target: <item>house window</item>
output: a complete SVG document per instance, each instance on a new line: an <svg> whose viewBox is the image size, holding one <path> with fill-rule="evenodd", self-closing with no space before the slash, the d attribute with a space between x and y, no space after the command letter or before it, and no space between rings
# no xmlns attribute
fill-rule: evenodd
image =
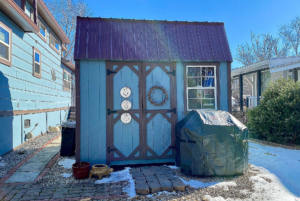
<svg viewBox="0 0 300 201"><path fill-rule="evenodd" d="M2 63L6 65L11 66L12 65L11 52L12 43L11 39L12 33L11 29L9 28L0 21L0 63Z"/></svg>
<svg viewBox="0 0 300 201"><path fill-rule="evenodd" d="M216 98L216 66L187 66L186 69L186 82L187 89L186 93L187 97L187 110L189 111L199 109L217 109Z"/></svg>
<svg viewBox="0 0 300 201"><path fill-rule="evenodd" d="M63 86L64 90L70 91L71 87L71 74L64 70L63 77Z"/></svg>
<svg viewBox="0 0 300 201"><path fill-rule="evenodd" d="M46 42L47 42L47 29L45 25L40 21L42 20L39 20L38 25L40 30L39 33L39 37L40 35L42 39Z"/></svg>
<svg viewBox="0 0 300 201"><path fill-rule="evenodd" d="M33 75L36 77L41 78L41 52L37 49L34 46L33 51Z"/></svg>
<svg viewBox="0 0 300 201"><path fill-rule="evenodd" d="M58 41L55 36L51 33L50 34L50 45L52 48L53 49L59 54L60 49L60 45Z"/></svg>

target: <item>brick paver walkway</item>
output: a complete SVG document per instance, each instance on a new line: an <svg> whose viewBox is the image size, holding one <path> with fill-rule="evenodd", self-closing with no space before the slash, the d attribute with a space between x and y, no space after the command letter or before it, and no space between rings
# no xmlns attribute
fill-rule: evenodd
<svg viewBox="0 0 300 201"><path fill-rule="evenodd" d="M96 184L90 183L80 184L76 184L49 186L33 186L33 183L14 185L3 185L0 189L0 200L10 201L41 200L45 200L43 201L52 200L78 200L83 198L100 199L104 199L114 197L127 197L123 191L123 187L127 185L127 182L117 182L119 183L103 184Z"/></svg>

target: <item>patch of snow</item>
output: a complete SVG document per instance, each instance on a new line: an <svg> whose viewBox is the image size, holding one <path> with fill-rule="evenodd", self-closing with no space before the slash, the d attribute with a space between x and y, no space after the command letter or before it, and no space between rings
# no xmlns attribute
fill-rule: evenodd
<svg viewBox="0 0 300 201"><path fill-rule="evenodd" d="M253 164L256 166L260 166L268 170L270 175L270 173L274 174L272 177L276 176L282 183L287 189L300 198L300 187L299 183L300 179L300 150L296 150L286 149L278 147L266 146L254 143L249 142L249 153L250 151L249 159L249 163ZM273 155L263 154L269 153ZM259 181L263 182L262 180ZM253 178L256 179L258 178Z"/></svg>
<svg viewBox="0 0 300 201"><path fill-rule="evenodd" d="M0 155L0 160L2 160L2 157Z"/></svg>
<svg viewBox="0 0 300 201"><path fill-rule="evenodd" d="M202 198L204 198L204 200L209 201L227 201L222 197L221 196L215 197L211 197L210 195L206 195Z"/></svg>
<svg viewBox="0 0 300 201"><path fill-rule="evenodd" d="M240 190L240 194L241 193L245 195L247 195L249 192L249 190L245 189L244 190Z"/></svg>
<svg viewBox="0 0 300 201"><path fill-rule="evenodd" d="M180 167L174 166L166 166L165 164L165 166L170 168L173 169L180 169Z"/></svg>
<svg viewBox="0 0 300 201"><path fill-rule="evenodd" d="M192 180L187 181L180 177L179 177L183 182L185 185L190 185L192 187L197 188L201 188L199 187L203 188L211 186L218 184L218 182L216 182L204 183L200 181Z"/></svg>
<svg viewBox="0 0 300 201"><path fill-rule="evenodd" d="M62 174L61 175L65 178L69 178L71 175L72 174L64 173Z"/></svg>
<svg viewBox="0 0 300 201"><path fill-rule="evenodd" d="M288 201L300 201L300 198L299 198L294 195L284 186L282 184L278 178L273 174L264 168L255 166L256 165L251 165L251 167L256 169L258 174L255 176L249 178L251 179L254 184L254 192L250 194L249 194L252 199L257 200ZM272 182L267 182L264 178L272 180L270 181Z"/></svg>
<svg viewBox="0 0 300 201"><path fill-rule="evenodd" d="M72 167L72 166L75 162L75 160L74 159L70 159L66 158L67 159L64 159L58 162L58 165L62 166L67 169L73 168Z"/></svg>
<svg viewBox="0 0 300 201"><path fill-rule="evenodd" d="M128 167L126 167L125 170L120 171L116 172L112 172L108 178L104 178L95 182L95 184L108 183L112 183L121 181L125 181L129 182L129 184L123 188L123 191L127 192L127 195L131 198L135 197L136 196L135 187L135 183L129 171L130 168Z"/></svg>
<svg viewBox="0 0 300 201"><path fill-rule="evenodd" d="M149 198L150 198L154 196L155 195L156 196L160 196L162 194L171 195L172 194L176 194L176 192L175 192L161 191L163 192L159 192L155 194L150 194L146 196Z"/></svg>

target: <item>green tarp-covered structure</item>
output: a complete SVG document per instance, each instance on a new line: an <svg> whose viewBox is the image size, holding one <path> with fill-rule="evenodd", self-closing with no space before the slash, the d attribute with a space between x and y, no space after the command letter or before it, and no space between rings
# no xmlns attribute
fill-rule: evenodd
<svg viewBox="0 0 300 201"><path fill-rule="evenodd" d="M176 148L177 152L176 161L176 165L181 167L182 172L189 175L198 175L209 176L226 175L226 176L246 173L248 169L248 128L240 122L228 112L224 111L207 111L195 110L197 111L192 111L182 120L176 124Z"/></svg>

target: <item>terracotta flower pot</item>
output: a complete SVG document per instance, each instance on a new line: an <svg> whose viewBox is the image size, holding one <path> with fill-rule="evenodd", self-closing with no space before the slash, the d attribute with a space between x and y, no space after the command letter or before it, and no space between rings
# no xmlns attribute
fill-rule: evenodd
<svg viewBox="0 0 300 201"><path fill-rule="evenodd" d="M73 174L76 179L84 179L84 178L88 177L90 169L90 163L84 162L77 162L72 165Z"/></svg>

